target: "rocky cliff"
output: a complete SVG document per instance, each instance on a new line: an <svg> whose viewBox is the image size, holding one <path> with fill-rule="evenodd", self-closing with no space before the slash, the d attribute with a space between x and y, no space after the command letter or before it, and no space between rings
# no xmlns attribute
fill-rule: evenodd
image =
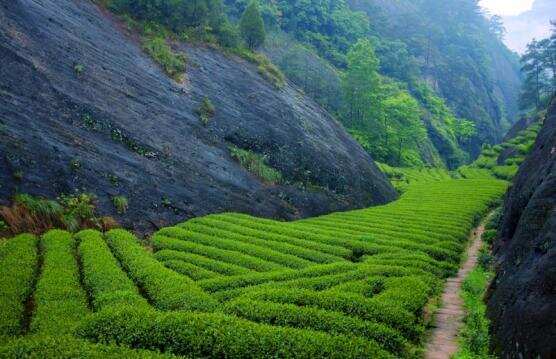
<svg viewBox="0 0 556 359"><path fill-rule="evenodd" d="M505 201L505 210L500 230L500 237L495 244L495 252L497 260L496 276L491 287L488 303L496 350L505 358L554 358L556 354L556 116L556 101L552 101L552 105L549 110L532 152L526 161L522 164Z"/></svg>
<svg viewBox="0 0 556 359"><path fill-rule="evenodd" d="M173 82L141 49L140 44L119 28L116 21L89 0L15 0L0 2L0 197L3 202L17 191L51 197L76 191L90 192L97 195L101 212L117 216L111 202L112 196L121 195L128 197L130 208L125 218L117 218L138 230L145 230L189 217L224 211L239 211L270 217L290 219L333 211L385 203L397 197L395 191L367 154L327 113L290 84L279 90L260 76L255 65L213 49L199 46L179 45L188 57L187 82L183 85ZM268 185L241 167L229 154L230 144L266 156L268 164L281 172L285 180L282 185ZM215 115L206 126L195 113L206 96L215 106Z"/></svg>

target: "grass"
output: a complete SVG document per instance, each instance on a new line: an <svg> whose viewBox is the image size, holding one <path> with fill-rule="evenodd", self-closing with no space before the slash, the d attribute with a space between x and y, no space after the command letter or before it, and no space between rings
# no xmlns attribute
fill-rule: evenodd
<svg viewBox="0 0 556 359"><path fill-rule="evenodd" d="M456 359L481 359L490 358L489 345L490 347L489 327L490 323L486 315L486 305L483 298L488 284L493 274L480 267L469 273L462 286L462 297L464 301L464 306L466 310L465 322L464 326L460 332L460 348L458 352L455 356Z"/></svg>
<svg viewBox="0 0 556 359"><path fill-rule="evenodd" d="M117 224L111 217L100 217L95 214L96 199L93 195L86 193L80 193L72 195L63 195L55 200L40 197L36 197L28 194L17 194L14 198L12 205L0 207L0 216L7 227L12 234L27 232L36 234L40 234L52 228L61 228L69 231L74 232L87 228L106 229L114 228Z"/></svg>
<svg viewBox="0 0 556 359"><path fill-rule="evenodd" d="M145 36L143 40L142 46L146 53L157 62L168 75L177 82L184 82L187 59L185 55L186 54L174 52L167 42L165 38L160 36Z"/></svg>
<svg viewBox="0 0 556 359"><path fill-rule="evenodd" d="M119 214L124 214L127 212L129 205L128 199L124 196L116 196L112 197L112 202L114 206Z"/></svg>
<svg viewBox="0 0 556 359"><path fill-rule="evenodd" d="M197 114L200 118L202 125L207 126L209 122L214 116L216 111L214 106L208 97L204 97L199 108L198 107Z"/></svg>
<svg viewBox="0 0 556 359"><path fill-rule="evenodd" d="M424 313L430 300L438 296L443 281L457 270L470 231L506 189L508 183L491 178L487 180L446 179L427 171L428 180L411 179L400 199L387 205L323 216L287 223L232 213L205 216L159 230L152 238L154 254L142 247L135 236L123 230L113 230L106 233L88 229L73 235L63 231L52 231L41 238L44 259L34 297L37 305L31 316L31 333L20 340L2 341L0 353L73 353L118 353L127 350L114 345L133 347L133 353L149 357L154 351L198 357L282 357L411 358L422 349L426 320ZM18 249L19 257L6 248L23 245L17 237L0 246L0 265L10 258L26 268L13 280L19 284L0 286L10 301L11 327L16 335L25 317L25 298L29 297L37 268L37 246L26 242L27 250ZM59 340L70 334L66 347ZM418 172L405 174L418 177Z"/></svg>
<svg viewBox="0 0 556 359"><path fill-rule="evenodd" d="M277 170L268 165L265 156L253 152L249 150L242 149L232 145L229 148L231 157L240 163L240 165L251 173L255 175L268 184L277 184L282 182L283 178L282 174Z"/></svg>

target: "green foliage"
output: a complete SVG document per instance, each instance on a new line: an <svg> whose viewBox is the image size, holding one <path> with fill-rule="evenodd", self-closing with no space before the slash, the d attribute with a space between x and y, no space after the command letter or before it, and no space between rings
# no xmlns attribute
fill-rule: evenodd
<svg viewBox="0 0 556 359"><path fill-rule="evenodd" d="M147 301L139 295L138 291L135 285L122 270L106 243L99 232L92 230L87 230L77 233L76 237L79 243L78 252L82 268L83 278L83 282L92 300L93 307L97 311L110 306L116 306L127 305L135 307L144 306L148 305Z"/></svg>
<svg viewBox="0 0 556 359"><path fill-rule="evenodd" d="M41 243L43 262L41 272L34 295L35 308L30 328L32 333L44 335L57 335L70 334L85 315L89 313L87 298L80 284L78 264L73 254L75 249L75 243L70 233L59 230L52 230L42 236Z"/></svg>
<svg viewBox="0 0 556 359"><path fill-rule="evenodd" d="M513 138L499 145L492 147L488 145L484 145L481 154L471 165L459 167L458 172L465 178L484 178L493 177L504 180L511 181L518 171L520 165L525 159L533 147L539 128L537 123L533 123L527 128L519 133Z"/></svg>
<svg viewBox="0 0 556 359"><path fill-rule="evenodd" d="M85 69L83 64L80 64L78 63L74 65L74 71L77 76L81 75Z"/></svg>
<svg viewBox="0 0 556 359"><path fill-rule="evenodd" d="M406 340L398 332L383 324L365 321L345 315L339 312L328 311L312 307L300 307L294 304L284 304L245 299L239 299L227 303L223 310L227 313L232 314L255 322L271 324L286 327L315 330L337 334L351 335L378 341L387 349L394 353L401 353L405 351Z"/></svg>
<svg viewBox="0 0 556 359"><path fill-rule="evenodd" d="M482 239L488 244L493 244L493 243L496 238L498 233L496 229L487 229L483 234Z"/></svg>
<svg viewBox="0 0 556 359"><path fill-rule="evenodd" d="M152 237L153 255L131 234L122 230L113 230L104 235L93 230L79 232L73 241L69 232L51 231L42 238L44 263L34 296L37 306L31 317L31 329L56 337L26 335L23 339L0 343L0 355L13 357L15 353L40 353L45 357L101 356L149 357L151 353L139 349L197 357L349 357L410 358L419 352L426 324L423 313L430 299L439 294L443 279L457 271L469 231L505 191L507 182L495 180L450 180L448 172L435 169L390 169L392 175L408 181L406 189L399 200L388 205L332 214L293 222L282 222L234 213L226 213L197 218L173 227L163 228ZM26 266L8 281L6 303L0 310L10 307L8 328L21 328L24 304L29 297L38 260L36 241L27 242L14 238L0 245L0 273L5 266ZM70 332L90 341L84 342L73 338L60 342ZM114 344L133 347L129 355ZM480 337L472 347L483 345ZM96 313L89 316L88 304Z"/></svg>
<svg viewBox="0 0 556 359"><path fill-rule="evenodd" d="M169 260L164 262L164 265L168 268L173 270L190 278L197 281L199 280L212 279L222 277L216 273L211 271L183 261L175 260Z"/></svg>
<svg viewBox="0 0 556 359"><path fill-rule="evenodd" d="M201 121L204 126L208 125L209 122L212 117L214 117L216 111L214 106L208 97L205 96L202 101L200 106L196 111Z"/></svg>
<svg viewBox="0 0 556 359"><path fill-rule="evenodd" d="M279 0L277 1L262 1L262 16L268 26L277 27L289 33L300 42L308 45L315 49L321 56L337 66L344 66L346 62L346 55L348 47L369 32L369 20L363 13L350 10L345 1L327 0L320 2ZM243 10L248 6L249 0L224 0L232 16L238 18Z"/></svg>
<svg viewBox="0 0 556 359"><path fill-rule="evenodd" d="M263 20L260 13L258 0L252 0L246 8L240 20L239 24L241 35L249 49L253 50L259 47L265 42L266 34Z"/></svg>
<svg viewBox="0 0 556 359"><path fill-rule="evenodd" d="M175 238L183 240L190 244L195 243L202 245L228 250L234 250L270 262L285 266L291 268L305 268L313 263L298 257L299 254L294 251L289 255L283 246L279 252L267 247L265 248L255 244L251 241L242 241L241 238L235 238L230 240L224 239L217 235L199 234L193 235L184 228L176 227L167 227L157 232L157 234L171 238Z"/></svg>
<svg viewBox="0 0 556 359"><path fill-rule="evenodd" d="M427 131L423 121L426 112L415 98L399 84L378 75L379 62L375 54L372 43L367 40L360 40L347 54L348 64L343 80L344 103L345 107L342 114L341 119L355 139L377 160L399 166L423 166L423 143L429 142ZM438 114L445 121L444 114ZM448 115L452 113L442 108Z"/></svg>
<svg viewBox="0 0 556 359"><path fill-rule="evenodd" d="M460 333L460 349L454 358L490 358L489 351L490 340L489 339L489 321L486 315L486 304L482 301L486 288L491 277L491 273L487 272L480 268L475 268L467 277L464 282L462 287L463 291L462 295L466 311L465 324Z"/></svg>
<svg viewBox="0 0 556 359"><path fill-rule="evenodd" d="M106 358L117 359L122 358L139 359L176 358L173 356L159 353L155 351L149 351L120 347L113 345L108 345L94 344L84 340L78 339L69 335L61 335L59 336L32 336L18 338L0 345L0 357L5 358L41 358L48 359L71 358Z"/></svg>
<svg viewBox="0 0 556 359"><path fill-rule="evenodd" d="M222 262L250 269L254 271L261 272L283 269L285 268L279 264L248 255L236 252L236 251L209 246L198 243L167 237L159 233L158 233L152 238L154 248L158 250L166 249L191 253L211 258L216 259Z"/></svg>
<svg viewBox="0 0 556 359"><path fill-rule="evenodd" d="M378 74L379 61L376 57L372 46L370 40L360 40L351 48L347 56L347 70L343 79L343 84L346 107L346 112L343 117L348 125L360 125L365 121L369 121L378 104L378 97L380 78Z"/></svg>
<svg viewBox="0 0 556 359"><path fill-rule="evenodd" d="M33 235L23 234L8 240L0 247L0 338L7 336L13 336L21 334L23 327L23 323L25 308L24 303L32 293L38 262L38 255L37 240Z"/></svg>
<svg viewBox="0 0 556 359"><path fill-rule="evenodd" d="M182 312L158 313L152 310L108 309L85 321L79 331L80 335L90 340L128 345L140 348L166 351L170 351L175 354L197 357L250 357L257 358L278 356L311 358L324 357L373 357L388 358L392 357L375 343L360 338L344 336L333 336L323 333L258 324L217 313L192 313Z"/></svg>
<svg viewBox="0 0 556 359"><path fill-rule="evenodd" d="M518 58L501 43L499 28L483 16L477 4L469 2L455 6L445 2L439 5L433 0L420 1L402 0L393 3L376 1L358 2L338 1L264 0L260 9L267 27L281 30L289 35L289 40L279 47L273 44L264 48L268 54L293 81L333 113L341 113L342 108L356 108L368 102L368 93L362 92L360 101L347 103L338 96L338 79L320 63L318 56L339 70L349 68L349 49L359 41L371 41L380 64L376 70L381 75L403 83L402 88L419 100L419 105L427 110L431 104L419 94L426 83L434 84L435 91L428 91L439 99L435 92L443 94L442 102L450 114L450 118L428 113L422 119L430 134L419 148L405 150L408 162L420 161L430 165L442 165L440 158L452 170L466 162L468 155L463 149L475 149L476 143L488 141L501 132L499 124L506 128L518 111L510 99L515 97L518 78ZM381 160L396 165L396 151L381 143L385 130L355 128L351 125L346 125L350 131L359 130L374 151L370 154ZM247 5L247 0L225 0L231 17L238 18ZM358 112L352 111L351 116L340 119L345 124L358 117ZM504 64L506 71L496 68L494 64ZM363 111L373 111L373 107L363 106ZM383 153L393 153L392 158L387 158ZM293 52L286 58L284 52Z"/></svg>
<svg viewBox="0 0 556 359"><path fill-rule="evenodd" d="M128 199L124 196L115 196L113 197L112 198L112 202L114 206L119 214L125 214L129 206Z"/></svg>
<svg viewBox="0 0 556 359"><path fill-rule="evenodd" d="M160 243L159 251L155 253L155 258L165 263L178 261L184 263L188 263L213 272L228 276L250 273L249 269L233 264L224 262L203 256L203 255L184 251L163 249L163 244Z"/></svg>
<svg viewBox="0 0 556 359"><path fill-rule="evenodd" d="M95 226L100 227L99 221L95 215L95 199L94 195L84 193L73 195L61 195L58 200L63 209L62 219L68 230L74 232L84 227Z"/></svg>
<svg viewBox="0 0 556 359"><path fill-rule="evenodd" d="M266 156L261 155L248 150L241 149L233 145L229 147L231 157L238 161L241 166L251 173L257 176L262 180L270 184L279 184L282 180L282 174L277 170L271 167L266 163L267 161Z"/></svg>
<svg viewBox="0 0 556 359"><path fill-rule="evenodd" d="M6 221L0 220L0 233L3 232L5 232L9 230L9 226L4 222Z"/></svg>
<svg viewBox="0 0 556 359"><path fill-rule="evenodd" d="M223 38L223 42L229 41L230 25L223 11L223 8L220 0L162 0L158 1L144 0L108 0L108 7L113 11L119 14L127 14L138 20L157 23L172 30L174 33L179 33L193 29L196 31Z"/></svg>
<svg viewBox="0 0 556 359"><path fill-rule="evenodd" d="M317 102L331 113L335 114L339 112L342 102L342 94L340 74L338 70L332 66L329 62L316 54L314 50L297 42L287 35L274 33L267 37L264 48L265 54L277 65L287 78L303 90L305 94L316 100Z"/></svg>
<svg viewBox="0 0 556 359"><path fill-rule="evenodd" d="M101 220L95 215L95 197L90 194L82 193L71 195L62 195L56 200L51 200L44 198L37 197L27 194L17 194L14 198L14 202L12 207L2 207L0 211L6 222L9 226L12 233L31 232L38 234L52 228L63 228L73 232L83 228L102 228Z"/></svg>
<svg viewBox="0 0 556 359"><path fill-rule="evenodd" d="M539 110L547 107L552 98L556 95L556 22L553 23L552 36L538 41L535 39L527 45L526 51L521 58L521 62L522 66L521 70L525 78L523 82L520 100L520 107L524 110L534 109Z"/></svg>
<svg viewBox="0 0 556 359"><path fill-rule="evenodd" d="M124 230L112 230L106 234L109 245L115 256L119 260L123 267L140 287L144 289L147 295L157 308L164 310L213 310L216 304L212 298L200 290L193 281L170 270L157 261L141 247L134 236Z"/></svg>
<svg viewBox="0 0 556 359"><path fill-rule="evenodd" d="M144 37L142 47L156 62L160 64L166 73L177 82L182 82L184 79L184 73L186 69L186 65L187 59L183 53L175 53L167 43L164 37L155 36L153 37Z"/></svg>

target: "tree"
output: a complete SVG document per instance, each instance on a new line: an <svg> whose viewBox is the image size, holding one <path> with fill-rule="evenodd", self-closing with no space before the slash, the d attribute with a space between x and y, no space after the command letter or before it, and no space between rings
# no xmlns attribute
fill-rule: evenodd
<svg viewBox="0 0 556 359"><path fill-rule="evenodd" d="M490 30L498 39L503 40L507 32L502 19L499 15L495 15L490 18L489 23L489 28Z"/></svg>
<svg viewBox="0 0 556 359"><path fill-rule="evenodd" d="M263 20L259 8L258 0L253 0L246 8L240 20L240 31L242 36L248 47L252 50L260 46L264 43L266 36Z"/></svg>
<svg viewBox="0 0 556 359"><path fill-rule="evenodd" d="M380 83L380 78L378 74L379 61L375 54L374 50L370 41L366 39L361 39L351 48L347 55L348 66L343 79L343 87L346 106L344 117L348 124L355 126L363 124L371 119L372 112L377 110L379 105L377 97Z"/></svg>
<svg viewBox="0 0 556 359"><path fill-rule="evenodd" d="M386 138L384 145L391 157L395 154L395 162L397 166L404 166L403 153L418 146L427 136L426 130L421 120L421 111L418 102L408 93L404 91L395 91L397 92L389 96L383 101L384 115L386 131ZM388 127L393 127L392 135L393 141L388 142Z"/></svg>
<svg viewBox="0 0 556 359"><path fill-rule="evenodd" d="M521 57L522 71L525 76L520 101L520 105L522 109L541 108L549 101L556 91L556 41L554 33L551 38L547 38L540 41L534 40L528 44L525 54Z"/></svg>

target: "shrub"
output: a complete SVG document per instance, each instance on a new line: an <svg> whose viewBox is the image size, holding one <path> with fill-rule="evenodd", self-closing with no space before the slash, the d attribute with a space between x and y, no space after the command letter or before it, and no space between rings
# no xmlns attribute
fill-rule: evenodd
<svg viewBox="0 0 556 359"><path fill-rule="evenodd" d="M74 66L74 71L77 76L80 76L83 72L85 68L83 64L77 63Z"/></svg>
<svg viewBox="0 0 556 359"><path fill-rule="evenodd" d="M141 309L125 310L109 308L86 319L77 334L89 340L127 345L132 345L137 348L159 350L192 357L259 358L274 357L321 358L326 357L349 358L391 358L389 354L373 342L350 336L332 336L324 333L288 328L283 328L254 323L218 313L194 313L180 312L158 313L154 311Z"/></svg>
<svg viewBox="0 0 556 359"><path fill-rule="evenodd" d="M201 280L212 279L221 277L221 275L215 273L203 268L193 265L193 264L177 260L164 261L164 265L168 268L173 270L179 273L187 276L196 281Z"/></svg>
<svg viewBox="0 0 556 359"><path fill-rule="evenodd" d="M122 305L141 306L148 305L147 301L141 296L134 284L121 269L106 243L99 232L92 230L84 230L75 235L79 242L78 251L81 263L83 276L83 281L86 288L87 288L95 310L99 310L107 306L116 305Z"/></svg>
<svg viewBox="0 0 556 359"><path fill-rule="evenodd" d="M0 357L5 358L41 358L48 359L71 358L110 358L117 359L121 358L138 359L176 358L167 354L160 354L155 351L149 351L126 348L113 345L107 345L95 344L67 335L59 336L29 336L15 339L0 345Z"/></svg>
<svg viewBox="0 0 556 359"><path fill-rule="evenodd" d="M404 353L406 341L397 331L385 325L361 320L356 318L350 317L338 312L323 310L311 307L299 307L295 305L254 301L247 299L240 299L227 303L224 307L224 311L255 322L271 324L275 325L322 331L334 334L341 334L357 336L374 340L388 350L397 353Z"/></svg>
<svg viewBox="0 0 556 359"><path fill-rule="evenodd" d="M203 221L190 221L178 226L194 234L200 233L221 239L229 239L238 242L260 246L286 254L291 255L307 260L318 263L331 263L345 260L341 257L335 256L312 249L301 247L294 241L290 241L287 236L285 241L282 237L266 233L260 238L247 234L254 232L239 225L208 219L203 219ZM328 250L329 248L325 246L314 245L313 247ZM300 244L306 246L305 241ZM345 254L346 250L341 253ZM336 253L341 252L336 250Z"/></svg>
<svg viewBox="0 0 556 359"><path fill-rule="evenodd" d="M483 241L488 244L492 244L493 242L496 238L498 234L498 231L495 229L488 229L483 232L482 237Z"/></svg>
<svg viewBox="0 0 556 359"><path fill-rule="evenodd" d="M277 184L282 182L282 174L277 170L267 165L265 156L260 155L248 150L241 149L234 146L229 146L231 157L239 162L241 166L264 181L270 184Z"/></svg>
<svg viewBox="0 0 556 359"><path fill-rule="evenodd" d="M0 337L5 336L12 336L20 334L23 327L23 323L25 308L25 302L32 293L38 264L38 250L36 237L28 234L23 234L8 240L0 248Z"/></svg>
<svg viewBox="0 0 556 359"><path fill-rule="evenodd" d="M335 245L329 245L312 240L308 240L295 237L281 222L270 221L245 215L237 214L226 214L224 215L208 216L194 219L177 225L192 231L210 231L216 233L220 233L223 237L225 232L241 235L252 240L257 239L270 246L278 246L283 243L299 249L296 252L303 256L303 249L308 249L322 256L326 254L332 255L329 259L338 261L351 255L352 251L343 247Z"/></svg>
<svg viewBox="0 0 556 359"><path fill-rule="evenodd" d="M35 309L31 324L31 332L43 335L58 335L71 333L83 317L89 313L86 294L81 287L77 262L74 256L75 244L70 233L59 230L52 230L42 236L41 243L43 250L43 264L41 274L38 280L37 287L34 295Z"/></svg>
<svg viewBox="0 0 556 359"><path fill-rule="evenodd" d="M43 198L34 197L27 194L19 194L15 196L14 201L11 207L0 207L0 214L8 224L12 233L28 232L40 234L52 228L63 228L73 232L83 228L102 228L102 222L95 216L95 197L90 194L83 193L72 195L63 195L59 197L57 201Z"/></svg>
<svg viewBox="0 0 556 359"><path fill-rule="evenodd" d="M503 213L502 211L502 207L497 207L492 213L491 217L490 217L485 225L485 229L488 230L496 230L499 228Z"/></svg>
<svg viewBox="0 0 556 359"><path fill-rule="evenodd" d="M336 264L320 265L298 270L286 270L261 273L252 273L209 280L204 281L199 284L202 288L210 292L225 290L241 287L251 286L267 282L271 282L275 283L302 278L319 277L329 274L340 273L354 267L347 263L338 263Z"/></svg>
<svg viewBox="0 0 556 359"><path fill-rule="evenodd" d="M147 37L143 39L143 48L163 69L171 78L178 82L182 82L184 79L184 73L186 69L186 64L187 60L185 55L181 53L175 53L167 43L164 37L155 36L153 37Z"/></svg>
<svg viewBox="0 0 556 359"><path fill-rule="evenodd" d="M486 271L490 270L492 266L493 260L493 258L488 247L487 246L483 246L480 250L478 254L478 263L479 267Z"/></svg>
<svg viewBox="0 0 556 359"><path fill-rule="evenodd" d="M373 298L369 299L356 294L346 293L335 291L319 292L307 290L298 290L277 288L279 289L263 289L246 294L245 298L261 301L267 301L277 303L290 304L294 304L298 306L309 306L327 310L337 311L348 315L355 316L368 321L383 323L399 330L406 338L417 339L424 329L416 325L414 316L401 308L377 301Z"/></svg>
<svg viewBox="0 0 556 359"><path fill-rule="evenodd" d="M200 106L197 110L196 112L200 119L202 124L205 126L208 125L209 121L214 117L215 113L215 108L209 98L205 96L202 101Z"/></svg>
<svg viewBox="0 0 556 359"><path fill-rule="evenodd" d="M514 176L515 176L519 168L518 165L511 165L507 166L496 166L492 168L492 171L494 175L498 178L505 180L512 180Z"/></svg>
<svg viewBox="0 0 556 359"><path fill-rule="evenodd" d="M203 234L198 232L193 233L179 227L167 227L156 233L167 237L218 248L240 252L270 262L277 263L286 267L293 268L304 268L314 263L290 254L283 253L271 249L267 246L261 245L256 245L250 242L246 243L242 241L231 239L225 239L219 236L212 236Z"/></svg>
<svg viewBox="0 0 556 359"><path fill-rule="evenodd" d="M115 229L106 234L109 246L124 268L139 286L143 288L156 307L162 310L195 310L212 311L216 306L216 301L198 287L192 280L169 269L155 259L141 247L134 236L123 230Z"/></svg>
<svg viewBox="0 0 556 359"><path fill-rule="evenodd" d="M250 273L250 270L246 268L232 264L223 262L200 255L192 253L190 253L174 250L163 249L155 253L155 257L157 260L165 262L170 261L176 261L187 262L210 271L224 275L237 275Z"/></svg>
<svg viewBox="0 0 556 359"><path fill-rule="evenodd" d="M112 197L112 202L114 206L119 214L124 214L127 210L129 205L128 200L125 196L116 196Z"/></svg>
<svg viewBox="0 0 556 359"><path fill-rule="evenodd" d="M460 332L460 341L461 345L460 350L456 358L462 358L468 356L480 358L489 358L489 348L490 344L489 331L489 321L486 315L486 306L483 300L483 296L490 277L490 273L478 268L471 272L465 280L462 286L463 291L462 296L464 300L464 305L467 313L464 319L464 326Z"/></svg>
<svg viewBox="0 0 556 359"><path fill-rule="evenodd" d="M156 250L167 249L192 253L227 263L253 270L259 272L271 271L285 268L281 265L235 251L223 249L182 240L169 238L159 234L155 234L152 238L153 245Z"/></svg>

